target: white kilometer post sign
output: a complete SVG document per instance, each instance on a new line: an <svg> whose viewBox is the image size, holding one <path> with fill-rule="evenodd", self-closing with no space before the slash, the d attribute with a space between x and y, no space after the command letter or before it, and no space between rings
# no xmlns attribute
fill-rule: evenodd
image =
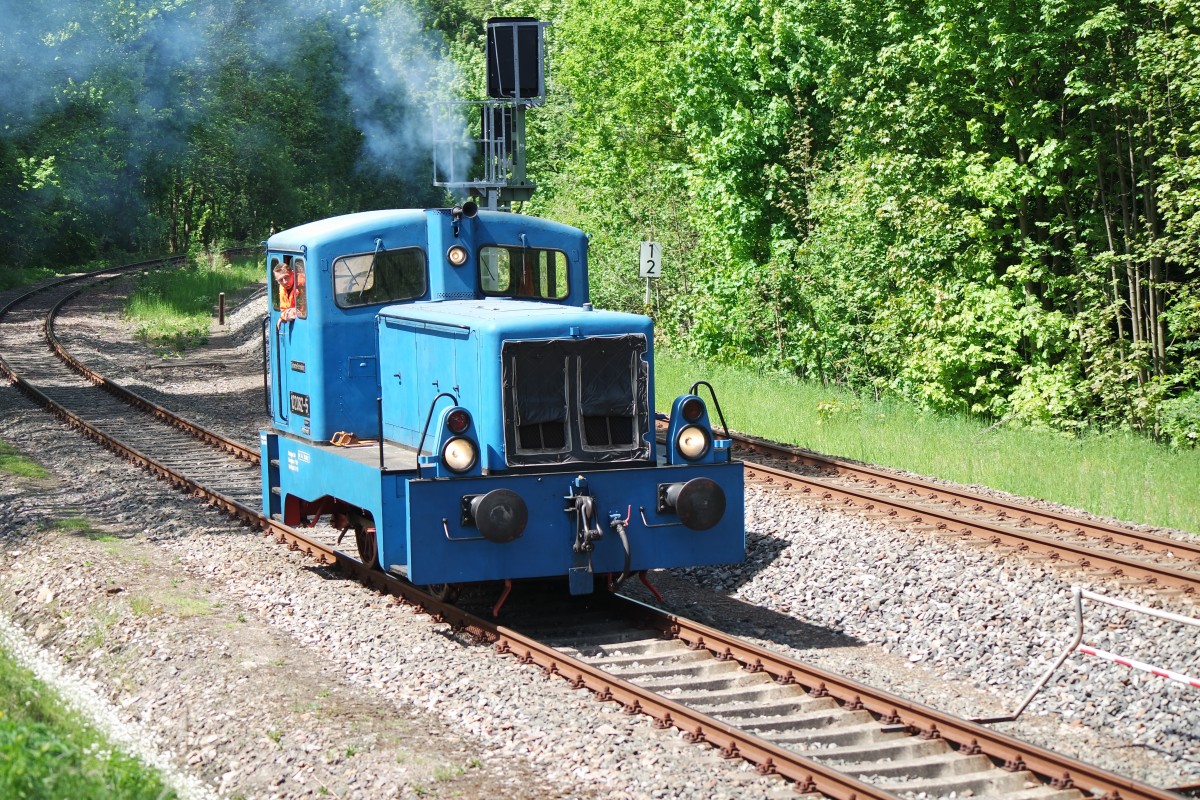
<svg viewBox="0 0 1200 800"><path fill-rule="evenodd" d="M651 303L651 279L660 278L662 273L661 250L661 244L656 242L643 242L640 247L640 269L639 276L646 279L646 289L645 302L647 306Z"/></svg>

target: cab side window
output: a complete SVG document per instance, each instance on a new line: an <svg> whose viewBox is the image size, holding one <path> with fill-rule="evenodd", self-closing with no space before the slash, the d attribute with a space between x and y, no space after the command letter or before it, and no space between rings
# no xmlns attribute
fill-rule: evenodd
<svg viewBox="0 0 1200 800"><path fill-rule="evenodd" d="M306 276L306 263L304 258L300 257L296 257L293 261L293 270L295 275L294 300L298 315L302 319L307 317Z"/></svg>
<svg viewBox="0 0 1200 800"><path fill-rule="evenodd" d="M297 317L306 319L307 313L306 286L306 263L303 257L286 254L273 254L269 260L273 286L271 293L273 310L280 311L295 308Z"/></svg>
<svg viewBox="0 0 1200 800"><path fill-rule="evenodd" d="M334 261L333 272L335 301L340 308L347 308L419 298L425 294L427 286L426 261L424 251L419 248L402 248L340 257Z"/></svg>

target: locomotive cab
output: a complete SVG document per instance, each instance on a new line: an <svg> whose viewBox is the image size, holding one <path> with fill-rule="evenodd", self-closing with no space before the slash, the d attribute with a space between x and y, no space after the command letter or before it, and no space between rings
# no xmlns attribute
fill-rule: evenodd
<svg viewBox="0 0 1200 800"><path fill-rule="evenodd" d="M715 437L703 401L693 395L677 399L665 448L655 442L652 321L645 316L592 309L587 300L586 236L576 228L523 215L455 209L356 213L277 233L267 244L267 260L304 266L305 313L287 314L284 296L271 313L269 345L273 428L262 432L264 508L295 526L329 515L337 528L353 528L362 560L424 585L568 575L572 593L591 591L595 574L627 575L653 568L736 562L744 558L741 466L731 461L727 441Z"/></svg>

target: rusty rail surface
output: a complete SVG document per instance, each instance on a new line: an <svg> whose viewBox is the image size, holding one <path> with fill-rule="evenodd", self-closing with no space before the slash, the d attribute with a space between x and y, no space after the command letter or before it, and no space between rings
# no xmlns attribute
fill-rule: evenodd
<svg viewBox="0 0 1200 800"><path fill-rule="evenodd" d="M53 352L70 368L100 388L162 421L238 458L256 464L260 463L260 455L258 451L214 432L158 405L152 401L91 369L69 353L57 337L54 330L54 321L60 309L86 287L81 287L60 299L51 310L43 326L43 332Z"/></svg>
<svg viewBox="0 0 1200 800"><path fill-rule="evenodd" d="M748 670L768 672L778 683L797 683L812 691L829 694L843 704L866 709L889 725L902 725L912 733L930 738L943 738L957 745L960 752L985 755L1013 770L1026 769L1050 781L1059 789L1073 786L1112 797L1156 797L1164 800L1175 796L1169 792L1144 785L1082 762L1027 743L977 724L783 656L705 625L658 610L631 599L620 598L644 624L668 633L692 645L699 645L723 660L734 659Z"/></svg>
<svg viewBox="0 0 1200 800"><path fill-rule="evenodd" d="M1037 524L1053 529L1107 541L1117 542L1156 552L1169 552L1200 561L1200 537L1193 543L1142 531L1138 531L1097 520L1089 520L1051 509L1043 509L1015 501L1001 500L962 488L831 457L803 448L776 443L744 434L737 434L732 437L739 448L765 456L835 471L838 475L863 482L870 486L881 485L915 489L931 499L940 499L953 503L957 501L971 511L986 511L1002 517L1012 517L1019 524Z"/></svg>

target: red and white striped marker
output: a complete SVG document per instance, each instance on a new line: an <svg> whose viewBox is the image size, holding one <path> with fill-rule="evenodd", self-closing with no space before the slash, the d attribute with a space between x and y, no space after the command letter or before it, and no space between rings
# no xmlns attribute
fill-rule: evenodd
<svg viewBox="0 0 1200 800"><path fill-rule="evenodd" d="M1196 688L1200 688L1200 679L1157 667L1146 663L1124 657L1102 650L1084 645L1077 647L1077 651L1107 660L1123 666L1150 673L1156 676L1186 684Z"/></svg>

